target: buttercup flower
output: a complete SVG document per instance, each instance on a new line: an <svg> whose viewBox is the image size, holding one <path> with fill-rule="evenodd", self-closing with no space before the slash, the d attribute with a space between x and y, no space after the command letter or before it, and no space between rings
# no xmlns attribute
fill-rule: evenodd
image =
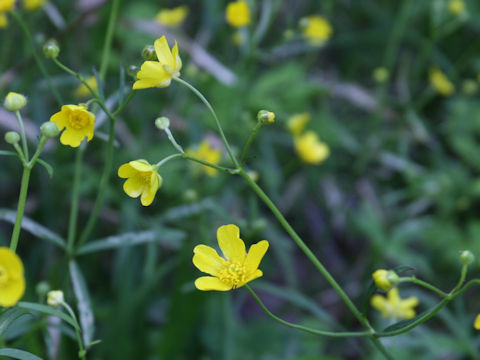
<svg viewBox="0 0 480 360"><path fill-rule="evenodd" d="M306 131L305 133L294 138L294 146L297 153L302 160L307 163L314 164L320 164L329 156L330 152L328 145L327 145L319 140L317 134L312 131Z"/></svg>
<svg viewBox="0 0 480 360"><path fill-rule="evenodd" d="M207 140L203 140L200 144L196 150L191 149L187 149L187 154L200 159L216 165L220 163L221 157L221 150L213 148ZM218 170L208 166L204 166L199 164L203 169L207 175L212 176L217 175Z"/></svg>
<svg viewBox="0 0 480 360"><path fill-rule="evenodd" d="M232 26L237 27L241 27L246 26L250 24L250 10L246 1L242 0L237 0L239 1L231 2L227 5L226 12L226 19L228 23Z"/></svg>
<svg viewBox="0 0 480 360"><path fill-rule="evenodd" d="M311 45L315 46L319 46L324 44L332 35L333 31L331 26L328 20L321 16L316 15L301 18L300 25L302 29L302 34Z"/></svg>
<svg viewBox="0 0 480 360"><path fill-rule="evenodd" d="M455 87L450 81L444 73L438 68L431 68L429 76L430 82L433 88L439 93L444 96L448 96L452 95L455 91Z"/></svg>
<svg viewBox="0 0 480 360"><path fill-rule="evenodd" d="M12 251L6 247L0 247L0 306L9 307L14 306L22 297L24 295L25 289L24 268L21 259Z"/></svg>
<svg viewBox="0 0 480 360"><path fill-rule="evenodd" d="M126 194L131 197L134 198L141 196L141 204L144 206L149 206L153 201L156 193L162 184L163 180L161 176L157 172L157 168L154 166L149 164L146 160L141 159L139 160L131 161L121 166L118 171L118 176L127 179L124 184L123 188Z"/></svg>
<svg viewBox="0 0 480 360"><path fill-rule="evenodd" d="M88 111L85 105L63 105L60 112L53 115L49 120L53 122L57 125L60 131L64 130L60 138L60 142L64 145L68 145L72 147L78 147L86 136L88 142L93 138L95 118L94 114Z"/></svg>
<svg viewBox="0 0 480 360"><path fill-rule="evenodd" d="M178 46L176 40L174 46L171 51L165 36L156 40L154 45L158 61L145 61L142 65L140 70L137 74L138 79L133 85L133 90L155 87L165 87L169 86L173 77L179 77L182 64L178 51Z"/></svg>
<svg viewBox="0 0 480 360"><path fill-rule="evenodd" d="M24 9L31 11L33 11L43 7L46 2L46 0L23 0L23 5Z"/></svg>
<svg viewBox="0 0 480 360"><path fill-rule="evenodd" d="M0 0L0 13L6 12L12 10L13 10L14 6L15 6L16 0Z"/></svg>
<svg viewBox="0 0 480 360"><path fill-rule="evenodd" d="M474 327L476 330L480 330L480 314L478 314L475 319L474 322Z"/></svg>
<svg viewBox="0 0 480 360"><path fill-rule="evenodd" d="M8 25L8 19L5 13L0 13L0 29L2 28L6 28Z"/></svg>
<svg viewBox="0 0 480 360"><path fill-rule="evenodd" d="M201 271L211 275L198 278L195 282L195 286L199 290L207 291L211 290L226 291L240 287L253 280L263 275L262 271L257 269L269 246L268 241L263 240L251 246L247 254L245 244L241 238L239 228L235 225L231 224L222 226L217 231L217 238L219 246L223 253L223 258L219 256L216 250L211 247L204 245L197 245L194 249L193 264Z"/></svg>
<svg viewBox="0 0 480 360"><path fill-rule="evenodd" d="M57 307L61 305L64 301L64 295L62 291L60 290L51 290L53 291L49 291L47 295L47 304L53 307Z"/></svg>
<svg viewBox="0 0 480 360"><path fill-rule="evenodd" d="M166 27L170 27L171 28L179 26L185 19L188 13L188 7L184 5L185 6L181 6L171 9L163 9L159 11L155 18L157 22Z"/></svg>
<svg viewBox="0 0 480 360"><path fill-rule="evenodd" d="M74 96L78 98L86 98L91 96L91 94L87 86L82 83L76 88L74 92ZM95 76L91 76L84 80L96 93L98 90L98 85L97 80Z"/></svg>
<svg viewBox="0 0 480 360"><path fill-rule="evenodd" d="M399 279L397 274L393 271L388 271L383 269L379 269L372 274L372 276L377 287L381 289L382 290L386 291L389 289L398 282Z"/></svg>
<svg viewBox="0 0 480 360"><path fill-rule="evenodd" d="M410 297L406 299L402 299L399 295L398 288L393 288L388 292L386 297L378 294L374 295L371 299L371 305L375 308L381 312L382 316L386 318L401 319L409 319L414 318L416 314L414 308L420 303L416 297Z"/></svg>
<svg viewBox="0 0 480 360"><path fill-rule="evenodd" d="M462 14L466 9L466 5L464 1L465 0L450 0L448 5L448 9L451 14L456 16Z"/></svg>
<svg viewBox="0 0 480 360"><path fill-rule="evenodd" d="M287 127L289 131L293 136L297 136L301 134L304 129L306 125L310 120L312 116L308 113L300 113L302 114L297 114L293 115L288 119L287 123Z"/></svg>

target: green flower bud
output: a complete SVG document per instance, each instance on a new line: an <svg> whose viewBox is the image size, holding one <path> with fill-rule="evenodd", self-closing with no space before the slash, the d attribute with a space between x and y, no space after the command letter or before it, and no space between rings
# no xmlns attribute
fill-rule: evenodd
<svg viewBox="0 0 480 360"><path fill-rule="evenodd" d="M382 290L386 291L388 290L399 281L399 277L398 276L393 270L389 270L389 271L383 269L379 269L372 274L372 276L377 287Z"/></svg>
<svg viewBox="0 0 480 360"><path fill-rule="evenodd" d="M275 114L272 112L265 110L260 110L257 115L257 119L259 122L271 124L274 123L275 119Z"/></svg>
<svg viewBox="0 0 480 360"><path fill-rule="evenodd" d="M459 255L459 258L462 264L467 265L468 265L474 261L474 256L471 251L467 250L463 250L465 251L461 251Z"/></svg>
<svg viewBox="0 0 480 360"><path fill-rule="evenodd" d="M167 117L163 116L158 118L155 121L155 125L158 129L163 130L169 129L170 121Z"/></svg>
<svg viewBox="0 0 480 360"><path fill-rule="evenodd" d="M7 143L12 145L17 144L20 140L20 136L17 132L13 131L10 131L5 134L4 138Z"/></svg>
<svg viewBox="0 0 480 360"><path fill-rule="evenodd" d="M373 78L376 82L381 84L387 82L390 76L388 69L387 69L384 67L377 67L379 68L375 68L372 75Z"/></svg>
<svg viewBox="0 0 480 360"><path fill-rule="evenodd" d="M60 50L60 49L56 40L52 39L50 39L44 44L43 51L46 58L54 59L58 57Z"/></svg>
<svg viewBox="0 0 480 360"><path fill-rule="evenodd" d="M27 103L27 101L26 97L20 94L13 92L9 92L6 97L4 101L4 105L7 110L14 112L18 111L24 107Z"/></svg>
<svg viewBox="0 0 480 360"><path fill-rule="evenodd" d="M153 61L157 59L155 48L151 45L146 45L142 51L142 57L147 61Z"/></svg>
<svg viewBox="0 0 480 360"><path fill-rule="evenodd" d="M45 137L50 138L56 137L59 133L60 132L57 125L54 123L49 121L42 124L40 128L41 132Z"/></svg>
<svg viewBox="0 0 480 360"><path fill-rule="evenodd" d="M36 286L36 293L40 296L45 296L51 289L51 288L48 282L44 281L40 281Z"/></svg>

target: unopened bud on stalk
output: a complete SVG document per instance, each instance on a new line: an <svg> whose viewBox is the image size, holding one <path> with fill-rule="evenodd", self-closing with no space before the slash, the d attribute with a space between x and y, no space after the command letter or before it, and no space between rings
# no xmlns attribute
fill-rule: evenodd
<svg viewBox="0 0 480 360"><path fill-rule="evenodd" d="M13 131L10 131L5 134L4 138L7 143L13 145L17 144L20 140L20 136L17 132Z"/></svg>
<svg viewBox="0 0 480 360"><path fill-rule="evenodd" d="M24 107L27 103L27 100L25 96L21 94L13 92L9 92L6 97L4 101L4 105L7 110L14 112L18 111Z"/></svg>
<svg viewBox="0 0 480 360"><path fill-rule="evenodd" d="M144 47L142 51L142 57L147 61L153 61L157 59L155 49L152 45L148 45Z"/></svg>
<svg viewBox="0 0 480 360"><path fill-rule="evenodd" d="M63 304L64 302L64 295L62 291L60 290L51 290L53 291L49 291L47 295L47 304L53 307L57 307Z"/></svg>
<svg viewBox="0 0 480 360"><path fill-rule="evenodd" d="M168 129L170 124L170 120L167 117L163 116L158 118L155 120L155 126L159 129L164 131L164 130Z"/></svg>
<svg viewBox="0 0 480 360"><path fill-rule="evenodd" d="M379 269L372 274L372 276L377 287L382 290L386 291L388 290L399 281L399 277L398 276L393 270L389 270Z"/></svg>
<svg viewBox="0 0 480 360"><path fill-rule="evenodd" d="M468 265L474 261L474 256L471 251L467 250L465 250L460 252L459 258L462 264L467 265Z"/></svg>
<svg viewBox="0 0 480 360"><path fill-rule="evenodd" d="M274 123L275 119L275 113L265 110L260 110L257 115L257 119L259 122L271 124Z"/></svg>
<svg viewBox="0 0 480 360"><path fill-rule="evenodd" d="M59 133L59 131L58 127L55 123L51 122L46 122L42 124L40 128L41 132L45 137L50 138L56 137Z"/></svg>
<svg viewBox="0 0 480 360"><path fill-rule="evenodd" d="M58 57L60 50L60 49L56 40L52 39L49 39L44 45L43 50L45 57L52 59L54 59Z"/></svg>
<svg viewBox="0 0 480 360"><path fill-rule="evenodd" d="M36 293L40 296L44 296L49 292L51 288L47 281L40 281L36 286Z"/></svg>

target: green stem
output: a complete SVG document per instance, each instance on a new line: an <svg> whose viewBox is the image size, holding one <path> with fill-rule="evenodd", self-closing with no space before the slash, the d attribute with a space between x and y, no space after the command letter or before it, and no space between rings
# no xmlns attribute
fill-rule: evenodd
<svg viewBox="0 0 480 360"><path fill-rule="evenodd" d="M424 281L417 279L417 278L413 276L411 277L407 277L401 278L400 277L399 282L411 282L418 285L430 290L435 293L444 298L448 296L448 293L447 293L428 283Z"/></svg>
<svg viewBox="0 0 480 360"><path fill-rule="evenodd" d="M120 0L113 0L112 7L110 13L104 45L103 49L102 58L99 75L103 82L105 78L107 69L110 56L111 48L115 26L119 8Z"/></svg>
<svg viewBox="0 0 480 360"><path fill-rule="evenodd" d="M22 144L24 156L26 161L28 162L29 161L29 157L28 146L25 131L24 125L22 117L20 113L20 111L16 111L15 114L17 118L19 124L22 141Z"/></svg>
<svg viewBox="0 0 480 360"><path fill-rule="evenodd" d="M268 309L253 290L247 283L245 286L246 288L258 303L265 313L271 317L274 320L288 327L301 330L307 332L318 335L333 337L366 337L371 336L371 331L357 332L334 332L314 329L296 324L286 321L278 317L268 310Z"/></svg>
<svg viewBox="0 0 480 360"><path fill-rule="evenodd" d="M39 157L44 146L48 140L48 138L43 135L40 138L38 146L36 151L30 160L27 165L31 170L39 158Z"/></svg>
<svg viewBox="0 0 480 360"><path fill-rule="evenodd" d="M177 143L174 137L169 128L165 128L164 130L169 140L179 153L184 153L184 151L182 147Z"/></svg>
<svg viewBox="0 0 480 360"><path fill-rule="evenodd" d="M461 271L460 279L459 280L456 286L451 290L450 294L454 293L454 292L462 286L465 280L468 268L468 265L463 265Z"/></svg>
<svg viewBox="0 0 480 360"><path fill-rule="evenodd" d="M192 156L185 153L184 154L183 152L182 157L188 160L193 161L206 166L222 171L226 172L230 174L237 174L241 171L237 169L228 168L220 166Z"/></svg>
<svg viewBox="0 0 480 360"><path fill-rule="evenodd" d="M19 156L23 165L23 166L27 166L27 162L24 155L22 150L18 143L13 144L13 145Z"/></svg>
<svg viewBox="0 0 480 360"><path fill-rule="evenodd" d="M77 326L75 327L75 331L78 345L80 350L79 353L79 358L83 360L86 360L86 350L83 343L81 336L80 330L79 329L81 328L76 316L74 312L70 306L65 302L62 302L62 306L64 307L75 322Z"/></svg>
<svg viewBox="0 0 480 360"><path fill-rule="evenodd" d="M115 119L124 109L130 102L133 98L137 92L134 90L130 92L130 93L126 100L118 107L116 111L112 114Z"/></svg>
<svg viewBox="0 0 480 360"><path fill-rule="evenodd" d="M23 218L28 189L31 170L30 166L23 166L23 173L21 182L21 186L19 198L15 223L11 238L10 245L10 250L16 252L17 247Z"/></svg>
<svg viewBox="0 0 480 360"><path fill-rule="evenodd" d="M242 153L241 160L241 168L243 168L245 164L246 160L246 158L249 148L255 137L257 133L261 127L263 125L261 121L258 121L256 125L253 129L249 137Z"/></svg>
<svg viewBox="0 0 480 360"><path fill-rule="evenodd" d="M74 176L73 183L69 222L67 244L67 251L70 256L73 252L74 248L74 244L77 226L78 213L79 195L80 177L81 179L82 162L84 149L81 145L81 147L77 149L75 160Z"/></svg>
<svg viewBox="0 0 480 360"><path fill-rule="evenodd" d="M174 158L178 157L182 157L184 155L179 153L180 154L174 154L167 157L158 162L155 166L157 168L161 167L164 164Z"/></svg>

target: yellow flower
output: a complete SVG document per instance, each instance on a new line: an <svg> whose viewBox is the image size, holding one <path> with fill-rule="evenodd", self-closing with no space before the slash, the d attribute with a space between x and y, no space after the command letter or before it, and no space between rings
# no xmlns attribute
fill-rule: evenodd
<svg viewBox="0 0 480 360"><path fill-rule="evenodd" d="M134 90L154 87L165 87L169 86L173 77L179 77L182 64L178 51L178 46L176 40L174 46L171 51L165 36L156 40L154 46L158 60L159 61L145 61L142 65L140 70L137 74L138 80L134 83L133 88Z"/></svg>
<svg viewBox="0 0 480 360"><path fill-rule="evenodd" d="M430 82L434 89L439 93L444 96L448 96L452 95L455 91L455 87L446 76L439 68L432 68L430 71Z"/></svg>
<svg viewBox="0 0 480 360"><path fill-rule="evenodd" d="M448 9L451 14L456 16L462 14L466 9L466 5L464 1L465 0L450 0L448 5Z"/></svg>
<svg viewBox="0 0 480 360"><path fill-rule="evenodd" d="M0 13L6 12L12 10L13 10L14 6L15 6L16 0L0 0Z"/></svg>
<svg viewBox="0 0 480 360"><path fill-rule="evenodd" d="M393 271L388 271L383 269L379 269L372 274L372 276L377 287L381 289L382 290L386 291L392 287L392 286L398 282L398 275Z"/></svg>
<svg viewBox="0 0 480 360"><path fill-rule="evenodd" d="M8 25L8 19L5 13L0 13L0 29L2 28L6 28Z"/></svg>
<svg viewBox="0 0 480 360"><path fill-rule="evenodd" d="M25 289L24 268L21 259L12 251L6 247L0 247L0 306L9 307L15 305L21 298L24 295Z"/></svg>
<svg viewBox="0 0 480 360"><path fill-rule="evenodd" d="M306 131L305 133L294 138L294 143L295 149L297 153L302 160L307 163L314 164L320 164L329 156L330 152L328 145L320 141L319 140L317 134L312 131Z"/></svg>
<svg viewBox="0 0 480 360"><path fill-rule="evenodd" d="M375 308L381 312L382 316L386 318L401 319L409 319L414 318L416 314L414 308L420 303L416 297L410 297L406 299L402 299L399 295L398 288L393 288L388 292L386 297L378 294L374 295L371 299L371 305Z"/></svg>
<svg viewBox="0 0 480 360"><path fill-rule="evenodd" d="M297 114L293 115L288 119L287 123L287 127L289 131L293 136L297 136L301 134L304 129L306 125L310 120L312 116L308 113L300 113L302 114Z"/></svg>
<svg viewBox="0 0 480 360"><path fill-rule="evenodd" d="M33 11L43 7L46 2L46 0L24 0L23 3L24 10L25 9L31 11Z"/></svg>
<svg viewBox="0 0 480 360"><path fill-rule="evenodd" d="M474 321L474 327L476 330L480 330L480 314L478 315L477 315Z"/></svg>
<svg viewBox="0 0 480 360"><path fill-rule="evenodd" d="M231 2L227 5L226 12L226 19L229 24L234 27L241 27L246 26L250 24L250 10L246 1L242 0Z"/></svg>
<svg viewBox="0 0 480 360"><path fill-rule="evenodd" d="M253 280L263 275L262 271L258 269L259 265L269 246L268 241L263 240L251 246L247 254L245 244L241 238L239 228L235 225L231 224L222 226L217 231L217 240L224 257L220 257L214 248L204 245L197 245L194 249L193 263L199 270L213 276L204 276L196 279L195 284L197 289L205 291L211 290L226 291L240 287Z"/></svg>
<svg viewBox="0 0 480 360"><path fill-rule="evenodd" d="M163 9L159 11L155 18L157 22L166 27L176 27L180 25L185 19L188 13L188 7L184 5L185 6L181 6L171 9Z"/></svg>
<svg viewBox="0 0 480 360"><path fill-rule="evenodd" d="M88 142L93 138L94 132L95 115L87 110L85 105L63 105L60 112L53 115L49 120L56 124L61 132L65 128L60 138L60 142L64 145L68 145L72 147L78 147L86 136Z"/></svg>
<svg viewBox="0 0 480 360"><path fill-rule="evenodd" d="M138 198L141 194L141 204L144 206L149 206L153 201L156 193L162 184L163 180L161 176L157 172L157 167L149 164L146 160L140 159L122 165L118 170L118 176L127 179L123 186L125 193L132 198Z"/></svg>
<svg viewBox="0 0 480 360"><path fill-rule="evenodd" d="M331 26L327 19L321 16L317 15L313 15L301 19L300 24L302 31L303 35L311 45L315 46L319 46L324 44L332 35L333 31Z"/></svg>
<svg viewBox="0 0 480 360"><path fill-rule="evenodd" d="M82 83L78 86L74 92L74 96L78 98L86 98L91 96L91 94L87 86ZM97 80L95 76L91 76L86 79L85 81L96 93L98 90L98 85Z"/></svg>
<svg viewBox="0 0 480 360"><path fill-rule="evenodd" d="M187 154L200 159L216 165L220 163L221 157L221 150L213 148L207 140L203 140L200 144L196 150L191 149L187 149ZM212 176L217 175L217 170L211 167L205 166L201 166L207 175Z"/></svg>

